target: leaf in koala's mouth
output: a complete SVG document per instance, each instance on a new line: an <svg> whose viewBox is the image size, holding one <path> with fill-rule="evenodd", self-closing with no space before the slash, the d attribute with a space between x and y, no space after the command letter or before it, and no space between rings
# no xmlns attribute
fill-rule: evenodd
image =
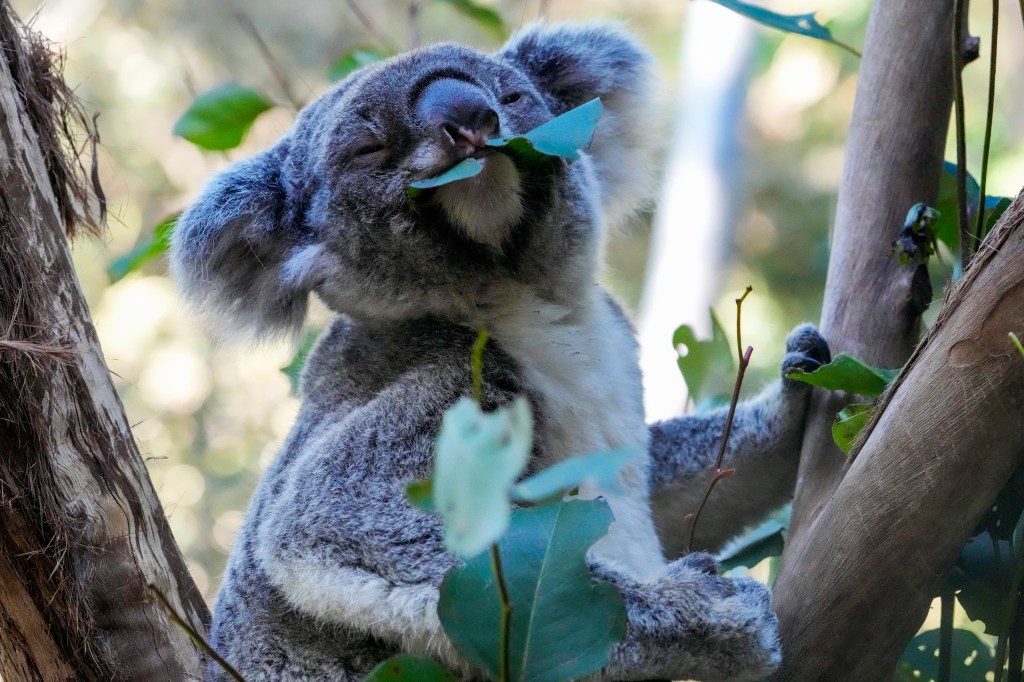
<svg viewBox="0 0 1024 682"><path fill-rule="evenodd" d="M424 190L433 188L475 176L483 170L484 166L478 159L470 157L465 159L440 175L410 184L406 191L410 197L416 197Z"/></svg>
<svg viewBox="0 0 1024 682"><path fill-rule="evenodd" d="M518 153L537 153L548 156L555 156L571 160L577 160L580 150L590 146L595 130L603 111L601 100L596 98L584 104L560 115L524 134L492 139L487 142L488 146L497 148L506 147Z"/></svg>
<svg viewBox="0 0 1024 682"><path fill-rule="evenodd" d="M560 115L524 134L490 139L486 143L487 147L499 149L505 148L516 154L536 157L553 156L575 161L579 156L579 151L590 146L598 122L604 110L600 100L596 98L584 104ZM410 184L407 189L408 196L417 198L423 191L475 176L483 170L483 164L475 158L470 157L457 164L440 175Z"/></svg>

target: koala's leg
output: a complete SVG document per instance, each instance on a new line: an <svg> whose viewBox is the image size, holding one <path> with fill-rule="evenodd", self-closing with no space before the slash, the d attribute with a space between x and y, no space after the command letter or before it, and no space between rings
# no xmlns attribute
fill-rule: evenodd
<svg viewBox="0 0 1024 682"><path fill-rule="evenodd" d="M789 335L781 369L783 378L754 399L738 405L722 468L737 470L735 475L718 483L700 518L694 540L695 548L715 550L736 534L788 500L793 493L810 390L810 385L785 378L786 373L798 368L810 371L830 360L828 345L812 325L801 325ZM651 424L651 485L655 522L667 556L671 558L684 553L688 529L686 515L695 511L703 494L717 455L728 411L728 407L701 414L693 415Z"/></svg>
<svg viewBox="0 0 1024 682"><path fill-rule="evenodd" d="M777 634L777 620L771 608L770 593L765 586L749 578L726 579L716 575L715 562L708 554L694 553L671 563L663 576L655 582L640 583L592 562L594 576L616 584L624 598L628 616L626 637L613 650L610 664L593 679L606 680L693 679L708 682L723 680L738 682L763 679L780 663L781 655Z"/></svg>

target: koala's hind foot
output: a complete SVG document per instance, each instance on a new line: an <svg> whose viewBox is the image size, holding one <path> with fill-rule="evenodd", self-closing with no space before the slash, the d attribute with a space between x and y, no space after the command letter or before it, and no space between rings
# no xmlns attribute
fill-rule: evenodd
<svg viewBox="0 0 1024 682"><path fill-rule="evenodd" d="M693 553L671 563L662 577L652 583L638 583L596 567L595 575L611 580L622 592L626 603L628 619L626 638L613 650L611 666L606 671L605 679L648 679L652 675L672 679L698 679L704 682L758 680L771 673L781 660L781 651L777 635L777 619L771 608L770 592L767 587L749 578L724 578L718 575L714 560L705 553Z"/></svg>

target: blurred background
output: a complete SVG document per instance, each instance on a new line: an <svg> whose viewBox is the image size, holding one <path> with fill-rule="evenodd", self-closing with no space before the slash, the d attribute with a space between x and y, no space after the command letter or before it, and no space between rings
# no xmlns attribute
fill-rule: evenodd
<svg viewBox="0 0 1024 682"><path fill-rule="evenodd" d="M454 3L437 0L307 0L303 2L174 0L12 0L16 11L67 52L66 77L88 109L98 112L102 141L101 176L110 209L109 228L101 240L81 238L73 245L76 263L111 370L173 530L202 592L211 602L253 488L282 441L298 409L283 368L295 353L294 345L213 345L183 308L161 258L115 281L109 270L116 260L152 239L155 226L186 205L215 170L271 143L289 128L297 103L309 101L329 85L328 69L356 48L403 50L414 44L451 39L492 51L520 27L544 15L553 20L620 19L655 53L663 80L662 96L650 105L651 125L664 126L664 154L651 162L668 169L658 205L610 234L604 281L643 323L643 340L652 350L644 360L652 391L651 414L661 415L682 409L686 392L674 363L671 331L684 322L707 334L707 307L713 307L732 334L733 300L749 283L755 291L744 306L744 342L756 347L746 390L752 392L776 375L787 329L818 316L827 264L828 242L858 64L857 58L833 45L765 29L701 0L479 0L501 16L503 27L472 19ZM207 153L171 133L175 122L197 94L232 80L264 93L278 105L258 119L239 149ZM989 194L1014 196L1024 181L1024 110L1013 102L1024 60L1017 7L1007 6L1003 25L1013 34L1001 43ZM763 3L779 13L815 11L837 39L856 47L862 45L869 3L865 0L775 0ZM983 124L988 38L982 38L982 59L966 69L970 169L978 175ZM974 2L971 28L987 33L988 9ZM659 274L647 266L649 250L661 259ZM318 309L311 324L322 324L327 315ZM652 225L659 233L651 249Z"/></svg>

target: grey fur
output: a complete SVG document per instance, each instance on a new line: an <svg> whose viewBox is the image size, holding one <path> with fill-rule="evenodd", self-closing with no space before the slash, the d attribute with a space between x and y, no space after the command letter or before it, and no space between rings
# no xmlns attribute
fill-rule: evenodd
<svg viewBox="0 0 1024 682"><path fill-rule="evenodd" d="M431 473L432 446L443 412L470 389L468 359L477 326L488 326L494 339L485 352L485 407L495 408L525 394L534 407L536 433L531 470L588 450L650 444L650 453L623 474L623 494L608 496L617 522L590 555L595 577L613 581L625 595L629 620L626 637L597 679L683 678L749 680L765 675L780 660L768 590L753 581L720 578L706 554L693 554L666 564L661 545L677 556L696 477L706 474L723 419L722 413L644 425L634 332L620 309L594 280L606 217L621 218L647 199L646 169L653 142L645 110L651 95L650 59L617 27L595 25L527 28L495 56L454 45L437 45L362 69L305 109L291 131L273 148L220 174L182 218L172 241L172 268L189 301L221 328L266 334L297 329L312 291L339 315L312 352L303 380L303 405L292 432L258 488L228 566L215 610L211 641L249 680L356 680L393 652L406 651L431 655L467 677L474 676L444 635L435 614L439 583L456 559L444 551L438 518L409 507L403 488ZM739 411L728 462L742 472L721 489L741 502L718 501L701 520L699 541L703 547L715 547L791 495L808 388L785 380ZM571 107L601 95L607 110L590 153L570 165L557 159L537 164L490 155L484 173L410 202L405 186L442 171L467 154L468 142L423 121L418 109L437 117L446 92L494 110L502 134L523 132ZM792 334L782 367L815 366L827 357L827 346L812 327Z"/></svg>

